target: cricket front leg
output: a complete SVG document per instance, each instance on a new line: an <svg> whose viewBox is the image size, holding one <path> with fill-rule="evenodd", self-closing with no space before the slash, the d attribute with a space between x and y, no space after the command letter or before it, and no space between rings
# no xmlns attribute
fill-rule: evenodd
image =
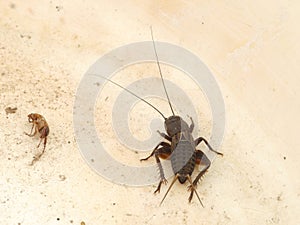
<svg viewBox="0 0 300 225"><path fill-rule="evenodd" d="M34 135L37 133L37 129L34 130L36 131L32 134L33 129L35 125L34 123L33 123L30 133L23 132L25 133L23 134L25 134L30 137L36 136Z"/></svg>
<svg viewBox="0 0 300 225"><path fill-rule="evenodd" d="M158 129L157 131L159 134L161 136L167 140L171 142L172 140L172 138L166 134L165 133L161 133Z"/></svg>

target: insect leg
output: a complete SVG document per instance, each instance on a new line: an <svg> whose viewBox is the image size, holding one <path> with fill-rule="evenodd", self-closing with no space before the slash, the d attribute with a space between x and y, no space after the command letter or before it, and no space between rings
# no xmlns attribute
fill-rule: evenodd
<svg viewBox="0 0 300 225"><path fill-rule="evenodd" d="M44 140L44 145L43 152L45 150L47 141L47 137L45 137Z"/></svg>
<svg viewBox="0 0 300 225"><path fill-rule="evenodd" d="M195 179L193 183L194 187L195 185L196 187L199 180L207 171L211 164L211 163L207 156L200 150L196 150L196 163L200 165L204 165L205 167L206 168L202 169Z"/></svg>
<svg viewBox="0 0 300 225"><path fill-rule="evenodd" d="M160 154L161 153L156 153L155 156L157 164L158 164L160 176L160 181L157 188L154 192L155 193L160 192L160 190L162 183L166 184L167 182L167 180L165 178L164 172L159 158ZM167 149L163 147L157 150L159 151L157 152L162 151L166 151ZM169 147L169 149L172 149L170 147ZM170 150L170 154L171 154L171 150Z"/></svg>
<svg viewBox="0 0 300 225"><path fill-rule="evenodd" d="M194 122L192 118L193 117L190 117L191 123L190 128L189 126L190 133L192 133L194 128Z"/></svg>
<svg viewBox="0 0 300 225"><path fill-rule="evenodd" d="M211 164L210 160L207 157L201 150L196 150L196 163L205 166L205 168L201 170L193 182L187 189L191 191L191 193L189 197L189 201L191 201L193 197L193 194L194 190L197 186L198 181L200 180L202 176L206 173Z"/></svg>
<svg viewBox="0 0 300 225"><path fill-rule="evenodd" d="M38 145L37 146L38 149L40 145L43 139L44 138L40 137L40 141Z"/></svg>
<svg viewBox="0 0 300 225"><path fill-rule="evenodd" d="M218 152L212 148L206 139L202 137L198 137L195 141L195 146L196 146L202 142L203 140L204 142L208 147L210 151L214 152L219 155L223 156L223 153Z"/></svg>
<svg viewBox="0 0 300 225"><path fill-rule="evenodd" d="M35 162L39 160L43 154L44 154L47 141L47 137L43 137L45 138L41 138L38 146L37 146L38 148L40 144L43 139L44 139L44 147L41 153L35 156L34 157L34 158L31 163L30 165L32 166Z"/></svg>
<svg viewBox="0 0 300 225"><path fill-rule="evenodd" d="M34 134L32 134L33 129L35 125L34 122L31 129L31 132L29 133L24 132L24 134L25 134L31 137L35 136L36 132L37 134L37 130L36 128Z"/></svg>
<svg viewBox="0 0 300 225"><path fill-rule="evenodd" d="M143 161L144 161L148 159L154 155L155 155L155 158L158 165L160 176L160 181L157 188L154 193L159 192L160 192L160 190L162 183L167 183L167 181L165 178L163 169L159 158L166 159L171 155L171 146L170 144L165 142L162 142L158 144L151 154L147 158L143 159L140 160ZM158 148L159 146L163 146L159 148Z"/></svg>
<svg viewBox="0 0 300 225"><path fill-rule="evenodd" d="M37 146L38 149L40 145L43 139L44 139L44 144L43 142L44 145L42 155L44 153L46 146L47 141L47 137L42 138L41 136L39 144Z"/></svg>
<svg viewBox="0 0 300 225"><path fill-rule="evenodd" d="M158 129L157 131L159 134L161 136L167 140L171 142L172 140L172 138L166 134L165 133L161 133Z"/></svg>
<svg viewBox="0 0 300 225"><path fill-rule="evenodd" d="M193 185L190 175L187 176L189 182L190 182L192 190L191 189L191 193L189 197L189 202L191 202L193 196L193 192L195 192L200 203L201 203L202 207L204 207L204 206L197 192L196 187L197 186Z"/></svg>
<svg viewBox="0 0 300 225"><path fill-rule="evenodd" d="M140 159L140 161L146 161L147 160L155 154L156 154L159 149L160 149L159 146L166 147L166 148L169 147L170 149L170 144L165 142L160 142L154 149L151 154L147 157L143 159Z"/></svg>
<svg viewBox="0 0 300 225"><path fill-rule="evenodd" d="M34 158L30 164L32 166L35 162L39 160L44 153L45 149L45 147L42 152L39 154L35 156L34 157Z"/></svg>
<svg viewBox="0 0 300 225"><path fill-rule="evenodd" d="M47 140L47 136L49 133L49 128L47 127L45 127L41 129L40 132L41 133L40 137L40 141L37 147L39 147L43 139L44 139L44 151L46 146Z"/></svg>

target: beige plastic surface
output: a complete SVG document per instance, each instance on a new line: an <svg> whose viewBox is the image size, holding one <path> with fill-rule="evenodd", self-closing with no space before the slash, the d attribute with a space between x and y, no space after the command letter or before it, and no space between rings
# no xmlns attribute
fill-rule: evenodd
<svg viewBox="0 0 300 225"><path fill-rule="evenodd" d="M0 1L0 216L0 224L14 225L103 224L287 224L300 224L300 165L299 115L300 111L299 91L300 77L300 32L299 28L300 14L300 1L230 1L96 1ZM224 157L216 157L209 171L197 188L205 208L194 198L191 204L188 203L187 185L175 184L160 208L159 204L168 186L163 186L160 194L153 195L156 185L141 187L126 187L117 185L106 180L89 168L81 156L74 137L73 124L73 102L78 83L90 65L102 55L117 47L133 42L151 40L149 25L153 26L156 40L172 43L188 49L202 59L215 76L223 94L226 108L226 131L222 146L217 150L224 153ZM140 165L139 159L147 155L143 153L135 154L120 144L114 135L111 124L111 106L119 89L111 86L112 90L100 98L96 106L98 130L108 131L103 137L113 156L131 165ZM30 138L22 133L31 131L26 115L33 111L44 115L51 128L45 155L33 166L28 165L39 149L35 149L39 138ZM197 106L204 136L210 136L211 120L207 104L193 83L173 74L173 69L163 65L164 77L182 86L191 97L204 103ZM149 135L147 121L157 114L140 103L133 111L131 128L138 139ZM156 64L128 67L127 76L119 76L116 80L126 85L132 81L152 75L158 75ZM167 112L169 107L158 100L152 100ZM6 107L17 107L16 113L6 114ZM153 158L144 165L155 163Z"/></svg>

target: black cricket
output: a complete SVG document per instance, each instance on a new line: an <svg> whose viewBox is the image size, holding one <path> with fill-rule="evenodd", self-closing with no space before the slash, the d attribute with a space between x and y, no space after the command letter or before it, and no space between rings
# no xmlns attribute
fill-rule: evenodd
<svg viewBox="0 0 300 225"><path fill-rule="evenodd" d="M187 179L190 184L187 189L191 192L188 200L191 202L194 192L195 192L202 206L203 205L199 196L196 190L197 183L207 171L211 164L211 163L207 156L200 150L196 149L196 146L200 144L202 141L207 145L209 150L214 152L219 155L223 156L223 154L214 150L205 138L201 137L194 139L192 135L194 127L194 123L191 117L191 124L189 125L179 116L175 115L167 92L162 74L153 36L152 27L151 30L151 34L154 50L159 71L163 86L173 115L167 118L155 107L150 103L124 87L107 78L100 75L96 75L118 86L133 95L147 104L157 111L164 119L164 124L167 134L158 131L159 134L169 142L163 141L158 144L147 158L141 159L142 162L154 156L158 165L160 176L160 180L157 188L154 193L160 192L161 185L167 183L161 163L159 159L166 159L171 160L172 169L175 175L170 186L169 187L160 204L161 205L173 185L177 179L182 185ZM196 165L204 165L204 168L199 173L193 182L191 177Z"/></svg>

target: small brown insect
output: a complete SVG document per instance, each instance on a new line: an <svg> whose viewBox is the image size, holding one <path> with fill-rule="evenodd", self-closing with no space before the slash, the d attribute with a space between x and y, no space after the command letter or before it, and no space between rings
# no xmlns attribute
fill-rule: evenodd
<svg viewBox="0 0 300 225"><path fill-rule="evenodd" d="M40 141L38 145L37 144L37 148L39 147L42 141L43 139L44 141L44 147L41 153L35 156L31 163L32 166L36 160L37 161L38 161L44 153L46 146L47 141L47 137L49 134L49 128L48 124L43 116L39 114L35 113L32 113L28 115L28 119L29 123L33 123L30 134L23 132L27 135L31 137L35 136L38 132L40 135ZM34 132L33 134L33 130L34 128Z"/></svg>

